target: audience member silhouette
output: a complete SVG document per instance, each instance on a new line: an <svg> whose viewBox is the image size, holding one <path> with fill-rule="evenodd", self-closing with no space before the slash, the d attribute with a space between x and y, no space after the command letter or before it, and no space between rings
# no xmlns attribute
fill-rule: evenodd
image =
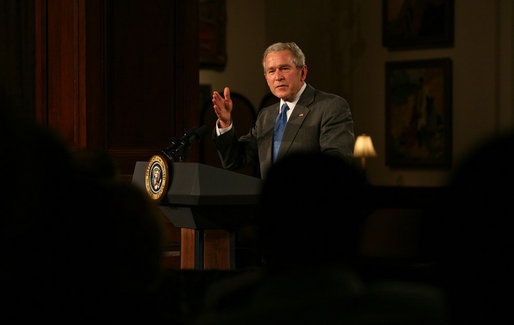
<svg viewBox="0 0 514 325"><path fill-rule="evenodd" d="M514 207L511 201L514 197L513 185L514 181L514 134L507 134L489 141L475 149L458 168L451 182L451 194L442 210L447 212L442 215L440 228L442 232L440 247L442 258L440 265L443 284L447 291L452 320L452 324L512 324L514 320L511 310L514 299L510 296L514 288L513 274L514 266L511 249L514 243L510 223L514 213Z"/></svg>
<svg viewBox="0 0 514 325"><path fill-rule="evenodd" d="M311 265L348 263L356 258L360 241L362 228L367 213L371 211L370 202L366 202L366 183L363 175L346 162L338 157L324 154L304 154L292 154L274 166L264 184L262 192L261 212L258 219L258 226L260 230L260 245L265 262L268 267L306 267Z"/></svg>
<svg viewBox="0 0 514 325"><path fill-rule="evenodd" d="M358 255L362 229L366 217L373 207L369 205L367 194L368 187L362 174L339 158L320 154L296 154L285 158L272 168L264 185L258 223L260 227L260 242L265 263L262 270L247 271L211 285L206 295L205 308L194 324L401 324L440 324L444 318L439 297L433 289L399 282L395 283L382 282L375 284L363 283L358 272Z"/></svg>
<svg viewBox="0 0 514 325"><path fill-rule="evenodd" d="M1 199L0 253L2 260L0 271L0 282L2 301L2 318L18 322L47 320L53 323L77 323L99 321L113 323L140 318L151 319L158 316L151 311L149 294L159 280L163 234L157 209L140 190L116 180L112 171L102 174L90 164L73 157L61 140L53 132L20 119L14 108L2 99L0 111L0 168L4 189Z"/></svg>

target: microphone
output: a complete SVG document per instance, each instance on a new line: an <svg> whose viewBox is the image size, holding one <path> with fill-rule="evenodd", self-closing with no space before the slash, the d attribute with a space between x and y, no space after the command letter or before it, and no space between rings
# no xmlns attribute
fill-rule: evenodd
<svg viewBox="0 0 514 325"><path fill-rule="evenodd" d="M209 132L209 128L205 125L200 126L185 132L183 136L179 139L172 139L170 145L162 151L169 158L168 152L171 152L173 156L177 156L180 151L185 151L196 141L198 141ZM183 160L187 154L183 153L184 154L180 155L178 160Z"/></svg>
<svg viewBox="0 0 514 325"><path fill-rule="evenodd" d="M182 142L184 146L188 146L192 145L195 141L199 140L209 132L209 128L205 125L201 125L203 126L198 127L185 132L183 136L179 141L181 144Z"/></svg>

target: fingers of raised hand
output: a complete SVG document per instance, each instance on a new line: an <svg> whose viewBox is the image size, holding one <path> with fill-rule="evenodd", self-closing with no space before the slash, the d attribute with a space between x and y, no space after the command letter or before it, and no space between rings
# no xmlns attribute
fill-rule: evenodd
<svg viewBox="0 0 514 325"><path fill-rule="evenodd" d="M219 94L220 93L214 92L213 95L212 102L215 109L224 108L225 101L224 100Z"/></svg>
<svg viewBox="0 0 514 325"><path fill-rule="evenodd" d="M226 101L230 101L231 100L230 95L230 89L227 87L225 87L224 90L224 97Z"/></svg>

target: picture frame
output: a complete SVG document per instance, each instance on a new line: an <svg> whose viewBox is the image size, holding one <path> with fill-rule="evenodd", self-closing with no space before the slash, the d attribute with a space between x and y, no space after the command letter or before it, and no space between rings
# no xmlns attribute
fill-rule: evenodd
<svg viewBox="0 0 514 325"><path fill-rule="evenodd" d="M386 166L395 167L451 168L452 158L452 61L448 58L408 61L386 62Z"/></svg>
<svg viewBox="0 0 514 325"><path fill-rule="evenodd" d="M199 0L199 65L200 69L206 69L220 71L224 71L227 61L226 38L226 31L227 17L225 0Z"/></svg>
<svg viewBox="0 0 514 325"><path fill-rule="evenodd" d="M383 46L392 50L452 47L454 42L454 0L424 1L394 0L382 0L382 36Z"/></svg>

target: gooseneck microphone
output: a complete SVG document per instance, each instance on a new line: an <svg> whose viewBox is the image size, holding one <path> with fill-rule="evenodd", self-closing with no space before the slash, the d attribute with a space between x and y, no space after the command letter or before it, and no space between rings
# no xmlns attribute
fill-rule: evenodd
<svg viewBox="0 0 514 325"><path fill-rule="evenodd" d="M183 136L179 139L172 139L170 145L166 148L162 150L162 153L166 155L170 160L183 161L187 157L189 148L195 141L199 141L209 132L209 128L205 125L186 131Z"/></svg>

